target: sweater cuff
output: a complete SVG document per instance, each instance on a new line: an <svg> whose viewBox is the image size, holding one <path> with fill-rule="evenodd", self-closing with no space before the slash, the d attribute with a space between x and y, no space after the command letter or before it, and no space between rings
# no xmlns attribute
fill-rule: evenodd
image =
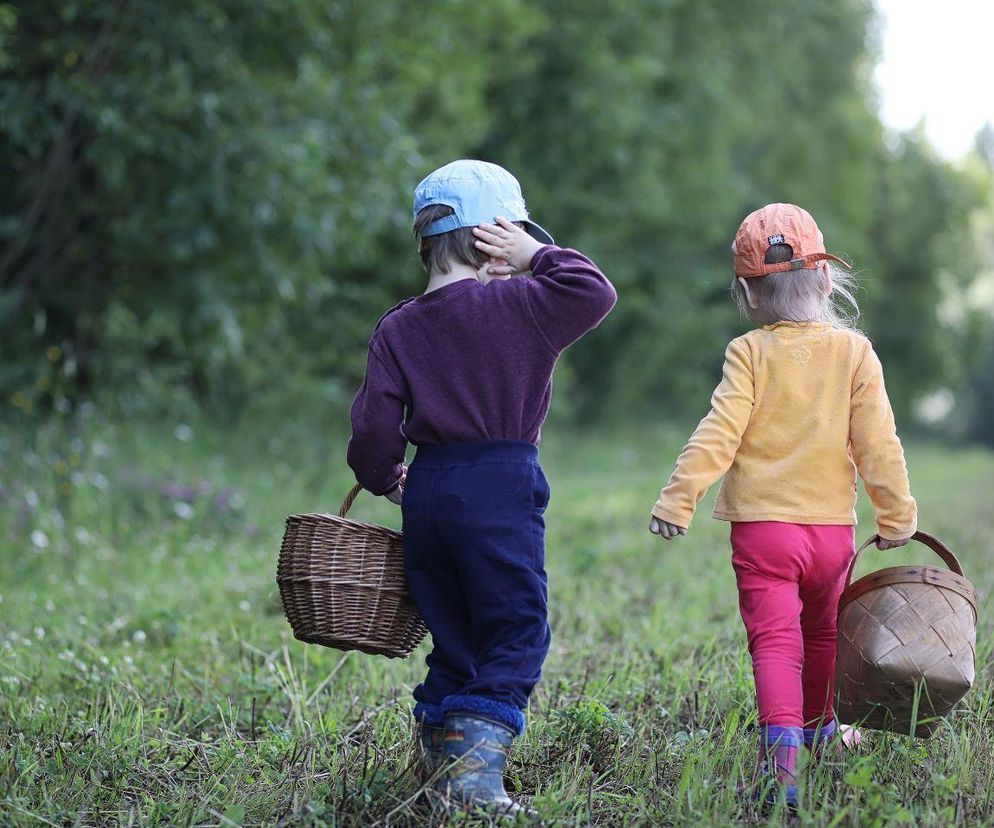
<svg viewBox="0 0 994 828"><path fill-rule="evenodd" d="M877 533L883 540L896 541L909 539L917 532L917 525L915 524L909 529L901 531L895 529L891 527L884 527L879 524L877 526Z"/></svg>
<svg viewBox="0 0 994 828"><path fill-rule="evenodd" d="M529 266L530 271L534 272L540 259L549 251L557 249L556 245L544 245L536 251L531 260Z"/></svg>
<svg viewBox="0 0 994 828"><path fill-rule="evenodd" d="M375 496L385 496L390 494L398 488L402 477L402 473L398 473L391 483L389 483L384 486L373 488L362 484L365 489L371 494Z"/></svg>
<svg viewBox="0 0 994 828"><path fill-rule="evenodd" d="M688 514L672 511L662 504L658 500L651 510L652 516L665 521L681 528L689 529L692 519L692 514Z"/></svg>

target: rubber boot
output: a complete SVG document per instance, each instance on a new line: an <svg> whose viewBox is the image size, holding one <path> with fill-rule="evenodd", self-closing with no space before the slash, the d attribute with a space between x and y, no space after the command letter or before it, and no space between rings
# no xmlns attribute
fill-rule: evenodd
<svg viewBox="0 0 994 828"><path fill-rule="evenodd" d="M504 787L503 776L509 750L516 734L507 726L492 720L464 714L455 713L446 715L444 733L444 756L447 764L442 777L436 784L437 789L445 795L451 807L483 807L489 811L514 816L525 809L511 800Z"/></svg>
<svg viewBox="0 0 994 828"><path fill-rule="evenodd" d="M803 728L804 745L808 748L812 756L816 758L820 757L825 746L829 744L835 736L837 732L837 722L833 719L813 727L807 727Z"/></svg>
<svg viewBox="0 0 994 828"><path fill-rule="evenodd" d="M417 725L418 775L422 783L426 782L435 777L445 761L444 744L444 728L440 726L434 726L421 723Z"/></svg>
<svg viewBox="0 0 994 828"><path fill-rule="evenodd" d="M771 777L776 783L774 790L767 795L767 804L774 804L782 791L789 810L796 810L798 803L798 796L796 775L798 750L804 742L804 731L802 727L779 726L768 725L760 727L760 744L758 774L760 786L764 787Z"/></svg>
<svg viewBox="0 0 994 828"><path fill-rule="evenodd" d="M839 740L836 750L840 753L847 749L855 749L861 744L861 731L849 725L838 725L834 719L817 727L804 728L804 742L815 759L820 758L825 747L838 736Z"/></svg>

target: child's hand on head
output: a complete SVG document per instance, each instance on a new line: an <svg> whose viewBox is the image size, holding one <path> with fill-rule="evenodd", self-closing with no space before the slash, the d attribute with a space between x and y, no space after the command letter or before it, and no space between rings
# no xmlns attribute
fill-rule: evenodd
<svg viewBox="0 0 994 828"><path fill-rule="evenodd" d="M477 277L483 284L487 284L492 281L497 280L508 280L513 274L513 269L509 266L505 260L496 258L491 256L484 265L479 268L477 272Z"/></svg>
<svg viewBox="0 0 994 828"><path fill-rule="evenodd" d="M652 517L650 522L649 529L651 533L656 534L667 540L671 539L679 535L687 535L687 528L678 526L655 517Z"/></svg>
<svg viewBox="0 0 994 828"><path fill-rule="evenodd" d="M496 259L500 259L506 262L506 266L492 266L487 271L492 275L509 275L527 271L535 254L543 245L524 230L506 219L498 216L495 224L482 224L472 230L476 238L475 245L479 250Z"/></svg>

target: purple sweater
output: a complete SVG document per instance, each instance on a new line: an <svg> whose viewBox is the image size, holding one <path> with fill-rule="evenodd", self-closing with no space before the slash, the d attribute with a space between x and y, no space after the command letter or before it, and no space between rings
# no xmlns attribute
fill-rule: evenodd
<svg viewBox="0 0 994 828"><path fill-rule="evenodd" d="M355 399L351 411L352 435L348 448L348 462L361 485L373 494L386 494L398 486L407 445L444 444L508 439L538 443L542 424L549 409L553 368L560 353L603 319L617 301L614 287L591 261L575 250L544 246L531 259L532 275L484 283L468 278L400 303L381 319L370 338L366 378Z"/></svg>

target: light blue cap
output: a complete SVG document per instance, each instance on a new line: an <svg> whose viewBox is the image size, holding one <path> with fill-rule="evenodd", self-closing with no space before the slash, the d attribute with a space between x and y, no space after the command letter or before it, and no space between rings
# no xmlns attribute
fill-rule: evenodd
<svg viewBox="0 0 994 828"><path fill-rule="evenodd" d="M415 218L426 207L437 204L447 205L454 210L454 214L436 220L421 231L421 236L434 236L460 228L477 226L482 223L492 223L499 214L510 221L524 223L526 231L537 240L547 244L554 244L552 236L540 226L530 220L518 181L512 174L498 165L483 161L462 159L452 162L436 170L423 179L415 189L413 201L413 214Z"/></svg>

